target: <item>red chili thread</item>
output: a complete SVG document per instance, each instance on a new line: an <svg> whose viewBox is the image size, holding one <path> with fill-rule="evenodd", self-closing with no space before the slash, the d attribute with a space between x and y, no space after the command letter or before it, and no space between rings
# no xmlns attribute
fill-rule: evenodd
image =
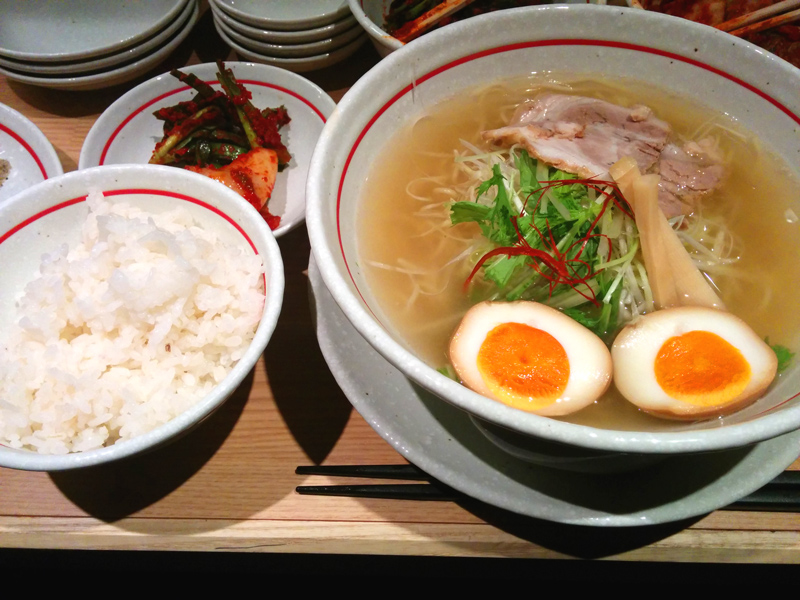
<svg viewBox="0 0 800 600"><path fill-rule="evenodd" d="M530 245L521 233L518 226L518 216L510 217L518 239L514 246L502 247L491 250L481 257L464 283L465 289L486 261L495 256L503 255L510 256L525 255L532 259L530 264L533 269L548 281L548 294L550 298L555 288L560 284L568 285L588 301L597 306L601 306L587 281L597 274L586 261L581 260L580 257L590 239L600 237L608 240L610 259L611 243L606 235L591 233L604 214L609 202L613 202L625 215L634 218L630 206L624 198L615 182L592 179L571 179L540 182L540 189L530 194L523 205L523 212L527 212L527 206L532 196L537 195L532 214L538 209L544 194L548 189L564 185L582 184L600 193L604 198L602 208L587 230L587 234L573 242L564 252L559 251L547 218L547 235L545 236L531 219L531 227L538 235L547 251L534 248ZM574 258L567 258L577 245L581 245ZM587 293L578 288L582 285L586 287ZM579 275L581 268L586 272L585 276ZM610 187L612 191L606 191Z"/></svg>

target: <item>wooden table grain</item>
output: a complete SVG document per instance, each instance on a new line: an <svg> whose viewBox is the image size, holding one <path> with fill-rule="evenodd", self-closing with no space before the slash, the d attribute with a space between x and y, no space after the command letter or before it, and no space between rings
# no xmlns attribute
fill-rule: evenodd
<svg viewBox="0 0 800 600"><path fill-rule="evenodd" d="M689 521L649 527L609 529L566 526L519 516L475 502L424 502L301 496L295 492L296 485L338 483L321 476L302 477L294 474L295 466L310 464L399 464L405 460L354 411L336 384L318 349L308 302L307 267L310 246L304 226L279 239L286 268L286 291L282 314L270 345L251 376L221 410L184 438L147 455L79 471L49 474L0 469L0 549L129 550L291 554L565 559L582 558L648 562L800 564L800 515L792 513L718 511ZM54 91L0 79L0 101L32 119L54 145L65 171L76 170L82 141L99 115L118 97L142 81L172 67L236 57L218 37L207 11L193 32L167 62L134 82L95 92ZM335 100L380 58L367 43L346 63L305 75L328 91Z"/></svg>

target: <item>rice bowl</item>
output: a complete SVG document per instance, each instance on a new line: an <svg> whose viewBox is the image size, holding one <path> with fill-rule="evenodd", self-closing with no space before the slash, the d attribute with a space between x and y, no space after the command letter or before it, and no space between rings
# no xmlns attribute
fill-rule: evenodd
<svg viewBox="0 0 800 600"><path fill-rule="evenodd" d="M129 291L123 326L110 324L114 320L94 296L78 293L68 305L69 310L87 311L108 324L111 337L129 339L131 334L126 319L138 309L147 314L153 306L170 306L174 315L148 316L152 347L148 350L146 339L138 354L153 354L151 364L124 395L131 396L136 387L147 400L123 411L131 420L118 443L84 451L78 450L98 446L94 433L86 433L74 448L56 445L50 452L74 451L70 454L40 455L33 452L29 443L5 439L0 449L0 465L33 470L58 470L92 465L127 456L155 446L194 426L223 403L250 371L264 349L277 321L283 292L282 264L275 239L256 211L229 189L198 175L164 167L127 165L89 169L48 181L10 200L0 211L0 258L8 267L4 272L4 285L0 297L0 323L5 338L15 322L15 306L25 285L32 280L45 254L57 253L43 263L45 272L59 262L69 264L61 245L76 246L89 210L86 200L87 192L101 191L114 206L131 205L129 210L157 214L135 227L144 227L142 239L165 255L178 252L179 271L153 271L149 280L139 277L145 270L135 254L127 266L127 278L119 279L126 267L117 267L112 278L102 273L95 285L140 286ZM200 316L196 323L183 317L183 331L194 328L195 340L204 339L210 322L203 324L202 305L219 321L234 322L237 309L229 311L219 295L209 283L190 282L186 277L206 268L209 254L216 254L223 244L235 249L232 260L264 265L264 273L250 273L267 297L249 296L250 314L244 317L254 331L251 342L236 331L216 342L217 348L202 361L206 376L185 366L193 361L182 340L169 338L173 323L181 320L174 309L191 303L174 295L173 288L183 288L183 292L198 297L186 314ZM164 232L172 218L163 216L178 207L188 216L182 217L213 237L188 244L181 257L179 243ZM38 335L64 316L43 315L37 299L26 323ZM152 408L152 398L166 385L173 400L184 397L179 408ZM119 368L104 366L104 356L93 369L114 374L110 388L124 387L113 379L122 373L129 374L130 363L119 363ZM89 328L73 331L63 327L61 337L100 347L110 347L90 341ZM83 405L73 411L90 413L89 422L101 427L113 417L93 415L84 392ZM134 415L141 411L161 414L149 423L139 422ZM57 285L39 284L44 296L59 296ZM80 384L61 372L61 385L68 383L80 391ZM91 201L94 210L109 211L109 207L96 198ZM43 371L58 371L64 364L62 358ZM120 217L109 222L112 229L128 218ZM183 388L196 388L192 400ZM3 408L8 410L10 396L5 396ZM205 255L196 248L207 245ZM51 354L38 354L49 362ZM230 356L221 348L231 346ZM200 259L192 266L192 254ZM179 361L163 361L171 355ZM116 432L106 443L115 442Z"/></svg>

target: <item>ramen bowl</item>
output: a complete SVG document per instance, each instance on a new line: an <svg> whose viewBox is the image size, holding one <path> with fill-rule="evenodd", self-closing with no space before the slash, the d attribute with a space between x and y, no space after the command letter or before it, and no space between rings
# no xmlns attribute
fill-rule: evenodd
<svg viewBox="0 0 800 600"><path fill-rule="evenodd" d="M0 277L0 327L5 341L0 363L4 379L12 381L0 400L3 440L0 444L0 466L25 470L56 471L92 466L147 452L189 431L220 407L240 387L266 347L280 314L284 283L282 261L277 243L262 216L235 192L203 176L175 168L153 165L119 165L89 168L46 180L13 197L0 207L0 258L5 266ZM35 341L12 342L12 331L23 315L35 321L55 314L55 324L27 323ZM100 237L81 231L100 192L109 204L93 209ZM65 252L78 248L84 235L90 236L93 260ZM227 337L237 355L221 351L221 319L230 319ZM27 381L39 380L27 396L13 371L29 374ZM42 296L30 291L39 272L46 274L38 280L55 292ZM46 445L55 437L69 441L69 452ZM124 417L128 431L116 440L115 425ZM96 442L104 426L111 432L105 446ZM110 215L108 206L127 206L119 218ZM54 290L78 289L74 297ZM51 271L55 265L69 261L68 268ZM62 314L75 306L78 310L62 320ZM70 350L55 352L68 339ZM141 219L129 213L134 210L146 211ZM238 273L236 282L222 272ZM48 306L31 315L30 307ZM146 219L165 219L152 226ZM67 322L80 329L71 334ZM116 250L103 253L104 245ZM182 396L190 385L193 393ZM213 368L226 364L215 374Z"/></svg>
<svg viewBox="0 0 800 600"><path fill-rule="evenodd" d="M418 386L463 410L479 422L491 425L493 437L503 430L576 450L585 449L587 457L602 453L669 455L716 451L747 446L800 428L800 373L795 363L782 373L759 401L729 416L697 422L659 420L653 425L625 428L538 416L483 397L436 370L439 366L421 359L378 299L364 268L362 219L365 190L377 163L387 157L394 136L443 104L472 90L521 77L542 76L634 81L644 87L657 88L729 115L763 144L763 151L782 160L784 173L796 179L800 174L796 158L800 152L800 71L776 57L737 38L699 24L634 9L585 5L555 5L508 10L466 20L426 35L391 54L352 87L339 104L336 115L328 122L313 156L308 185L308 226L313 251L325 284L349 321L372 347ZM766 226L769 231L795 221L785 235L797 237L798 200L790 198L778 221ZM796 329L782 342L795 350L799 341ZM380 423L372 423L392 441ZM791 313L791 304L781 308Z"/></svg>

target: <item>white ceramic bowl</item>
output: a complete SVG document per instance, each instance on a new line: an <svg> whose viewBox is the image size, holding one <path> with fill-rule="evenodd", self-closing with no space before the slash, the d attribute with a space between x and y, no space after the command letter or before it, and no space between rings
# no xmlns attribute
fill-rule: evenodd
<svg viewBox="0 0 800 600"><path fill-rule="evenodd" d="M37 3L26 0L8 0L3 3L3 27L0 33L0 55L11 59L47 62L89 59L120 51L144 40L166 26L180 14L189 0L151 0L147 2L123 2L104 0L73 0L68 3Z"/></svg>
<svg viewBox="0 0 800 600"><path fill-rule="evenodd" d="M362 189L372 162L395 132L436 104L465 90L534 72L568 72L589 77L625 77L663 88L734 116L772 151L785 158L795 177L800 176L800 135L800 71L761 49L717 30L676 18L633 9L575 5L554 5L503 11L462 21L419 38L387 57L356 83L339 103L336 118L329 119L312 159L308 187L307 220L312 247L325 283L349 320L370 345L415 383L480 419L536 438L603 452L659 454L695 453L744 446L800 428L800 367L795 363L760 401L719 423L668 424L660 431L615 431L567 423L526 413L487 399L444 376L412 354L380 324L381 314L359 264L356 222ZM795 198L794 213L800 215L800 204Z"/></svg>
<svg viewBox="0 0 800 600"><path fill-rule="evenodd" d="M79 76L101 70L110 70L125 63L129 63L140 57L156 51L170 39L178 30L186 27L191 17L193 23L199 10L196 2L187 2L181 13L163 29L138 43L124 49L97 57L77 61L63 62L45 62L19 61L4 57L0 53L0 66L22 73L37 76L63 76L68 75Z"/></svg>
<svg viewBox="0 0 800 600"><path fill-rule="evenodd" d="M240 44L246 49L269 57L284 58L304 58L334 51L352 41L356 38L364 35L363 29L356 24L349 29L336 36L313 42L298 44L275 44L262 41L242 34L226 24L223 19L215 19L215 27L230 39Z"/></svg>
<svg viewBox="0 0 800 600"><path fill-rule="evenodd" d="M382 57L402 47L404 43L394 37L383 29L385 22L385 17L393 0L348 0L351 12L358 22L368 33L375 48ZM587 3L606 4L605 0L549 0L553 3L568 3L583 4Z"/></svg>
<svg viewBox="0 0 800 600"><path fill-rule="evenodd" d="M282 0L213 0L216 5L236 20L253 26L274 30L284 30L297 31L311 29L331 24L344 17L350 12L346 0L316 0L312 1Z"/></svg>
<svg viewBox="0 0 800 600"><path fill-rule="evenodd" d="M261 356L275 327L281 308L284 287L283 266L277 242L260 214L232 190L205 177L179 169L156 165L120 165L99 167L73 172L50 179L26 190L0 206L0 261L5 265L0 276L0 331L6 331L13 321L15 301L27 282L37 274L42 255L56 250L60 245L77 243L81 226L88 212L85 197L90 190L113 192L112 200L124 201L157 213L181 205L206 229L216 231L227 243L239 245L247 252L262 255L265 265L266 301L262 316L253 340L243 356L223 381L204 398L176 418L145 434L101 449L62 455L47 455L0 446L0 466L29 470L54 471L84 467L112 461L152 449L191 429L223 404L242 382Z"/></svg>
<svg viewBox="0 0 800 600"><path fill-rule="evenodd" d="M54 89L78 91L84 91L101 89L126 82L146 73L165 60L181 43L190 33L199 16L199 4L191 3L191 13L187 19L183 21L178 30L159 46L147 54L136 57L133 61L118 65L112 65L106 70L102 70L88 74L81 73L77 74L64 73L63 76L43 75L19 71L6 66L0 67L0 72L10 79L33 85Z"/></svg>
<svg viewBox="0 0 800 600"><path fill-rule="evenodd" d="M241 34L251 38L274 44L300 44L313 42L333 37L359 24L350 12L344 17L332 23L310 29L303 29L295 31L289 30L274 30L252 26L237 20L216 6L215 2L211 0L209 4L215 20L221 21L234 30Z"/></svg>
<svg viewBox="0 0 800 600"><path fill-rule="evenodd" d="M364 28L370 37L374 47L382 57L404 46L404 44L383 30L384 17L392 0L348 0L351 11L360 25Z"/></svg>
<svg viewBox="0 0 800 600"><path fill-rule="evenodd" d="M229 46L242 58L256 63L260 63L298 73L304 73L331 66L344 60L356 52L366 40L367 36L362 34L344 45L327 52L299 57L284 57L265 54L247 49L230 38L222 28L222 23L215 20L215 26L220 37Z"/></svg>

